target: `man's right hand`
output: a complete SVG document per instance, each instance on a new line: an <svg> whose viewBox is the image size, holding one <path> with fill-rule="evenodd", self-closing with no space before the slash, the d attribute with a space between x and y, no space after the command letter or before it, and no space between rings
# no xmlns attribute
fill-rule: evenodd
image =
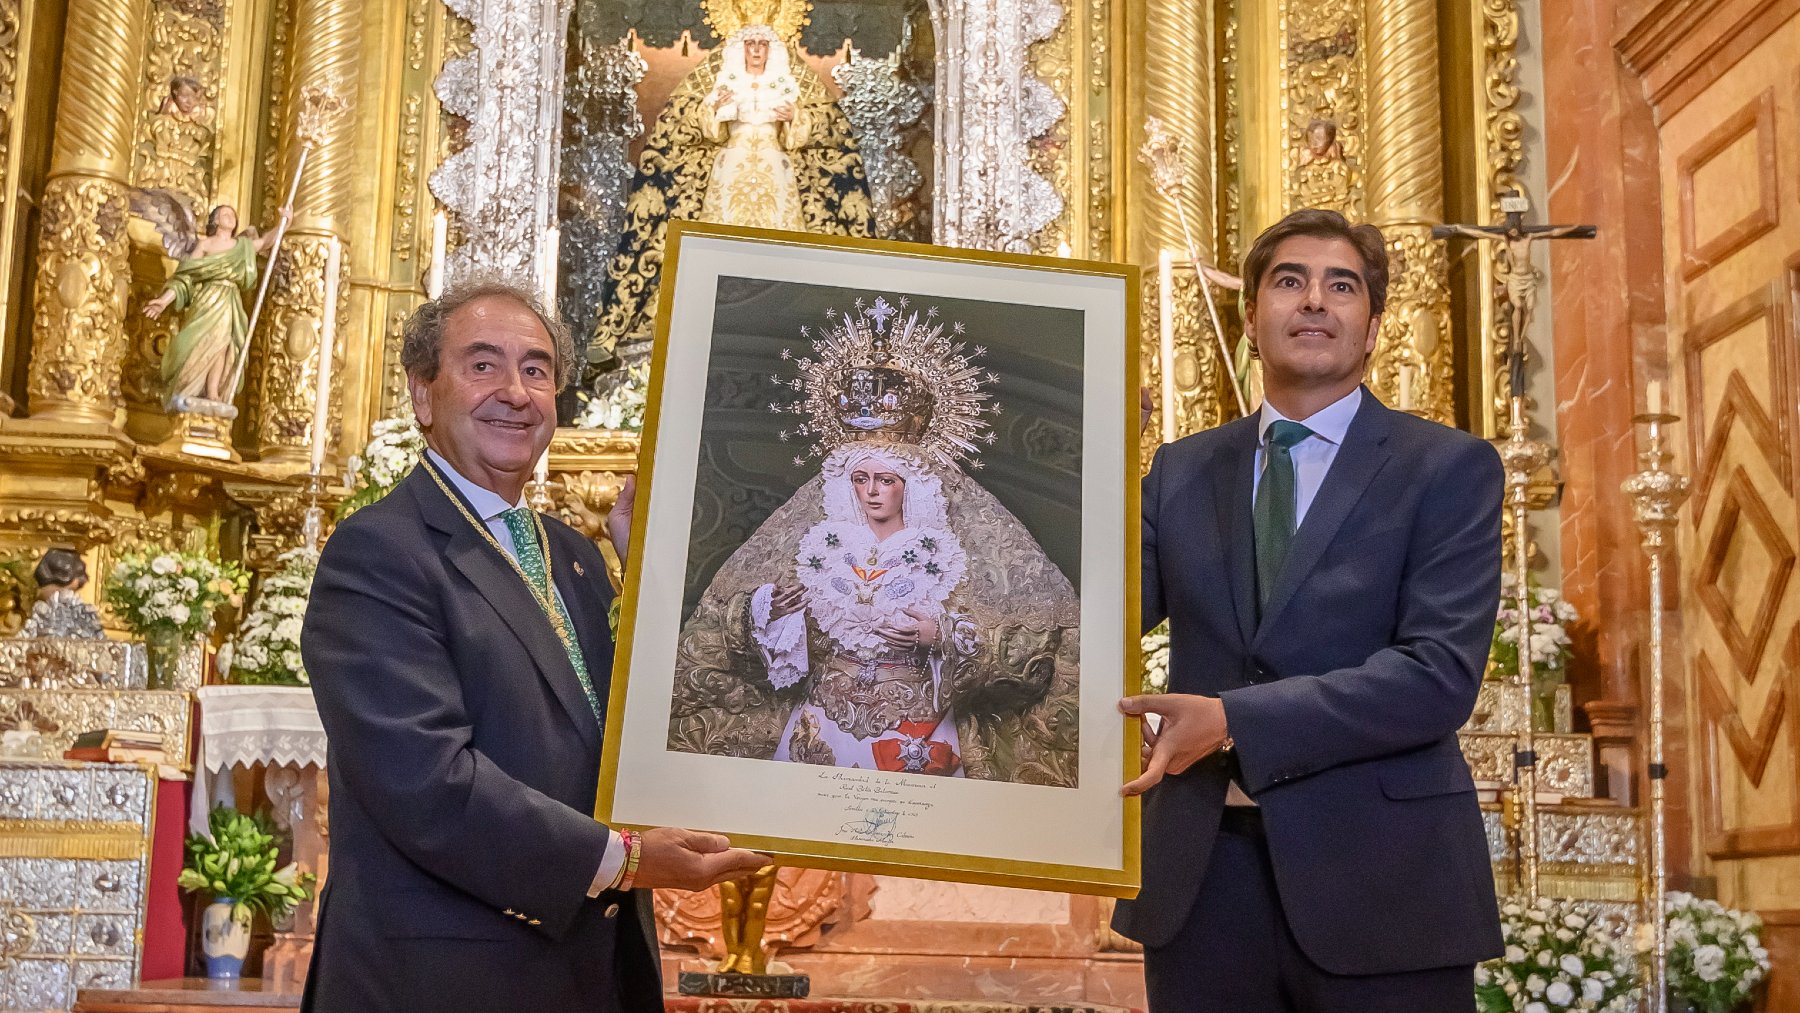
<svg viewBox="0 0 1800 1013"><path fill-rule="evenodd" d="M696 891L747 875L769 864L770 857L755 852L731 847L726 836L674 828L654 828L643 833L635 887L649 889L667 888Z"/></svg>

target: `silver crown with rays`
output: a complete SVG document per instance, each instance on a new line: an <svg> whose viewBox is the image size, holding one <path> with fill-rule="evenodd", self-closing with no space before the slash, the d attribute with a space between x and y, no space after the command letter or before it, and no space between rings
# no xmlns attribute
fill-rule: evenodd
<svg viewBox="0 0 1800 1013"><path fill-rule="evenodd" d="M907 296L897 296L894 303L879 295L872 303L858 296L852 313L826 309L829 324L817 332L803 325L799 333L812 344L812 355L796 357L786 348L781 358L797 363L800 376L772 376L775 386L796 391L799 400L787 403L770 401L769 411L802 416L800 424L779 434L782 441L810 440L809 451L793 460L803 466L809 457L822 457L843 446L859 442L909 445L946 464L961 460L978 469L980 446L993 444L997 437L986 417L999 416L1002 407L983 390L998 383L998 376L975 365L988 349L964 342L965 325L943 321L937 308L910 309Z"/></svg>

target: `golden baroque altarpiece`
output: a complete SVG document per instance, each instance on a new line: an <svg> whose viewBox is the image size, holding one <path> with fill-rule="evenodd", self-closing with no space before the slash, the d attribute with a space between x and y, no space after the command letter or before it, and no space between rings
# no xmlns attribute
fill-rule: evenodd
<svg viewBox="0 0 1800 1013"><path fill-rule="evenodd" d="M324 475L339 475L374 423L403 409L400 326L432 282L498 274L540 290L557 270L563 315L592 318L582 267L610 257L637 147L655 113L637 101L651 60L685 60L711 36L694 1L653 30L606 11L647 6L592 0L0 0L0 407L0 563L31 559L52 543L80 548L100 575L119 551L215 524L225 545L260 571L299 539L323 325L335 319ZM821 61L856 132L883 234L969 247L1130 262L1144 266L1146 384L1173 381L1181 433L1226 422L1236 411L1176 212L1135 156L1152 115L1180 137L1188 154L1183 189L1200 259L1232 273L1255 233L1292 208L1324 204L1385 229L1394 258L1393 291L1369 382L1391 404L1405 381L1420 412L1491 435L1504 390L1504 265L1484 248L1473 271L1455 271L1429 228L1450 215L1491 222L1524 157L1515 53L1519 16L1514 0L867 0L868 19L903 25L893 52L838 53ZM242 462L191 456L161 406L157 365L174 327L141 313L168 273L152 228L128 213L129 188L153 185L240 210L243 222L272 222L300 157L296 110L308 89L328 89L348 105L310 150L266 308L253 335L232 441ZM566 517L593 535L636 454L631 433L562 429L551 451L552 497ZM1566 889L1593 900L1629 900L1630 833L1559 810L1546 813L1566 858ZM853 0L816 0L814 29L855 22ZM1157 299L1172 297L1172 361L1162 362ZM1159 250L1180 250L1170 294L1154 285ZM0 576L0 612L30 593ZM1219 301L1228 344L1237 342L1235 300ZM629 28L610 37L581 29L590 20Z"/></svg>

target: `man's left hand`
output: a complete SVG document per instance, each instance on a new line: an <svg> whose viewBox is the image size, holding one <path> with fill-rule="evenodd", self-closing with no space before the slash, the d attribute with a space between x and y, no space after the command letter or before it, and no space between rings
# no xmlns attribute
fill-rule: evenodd
<svg viewBox="0 0 1800 1013"><path fill-rule="evenodd" d="M1119 702L1119 709L1126 715L1141 717L1152 714L1160 716L1160 727L1151 733L1146 721L1146 740L1149 750L1143 774L1122 787L1121 794L1127 797L1139 795L1160 782L1166 774L1180 774L1222 746L1228 737L1225 711L1220 699L1189 694L1160 694L1126 697Z"/></svg>
<svg viewBox="0 0 1800 1013"><path fill-rule="evenodd" d="M631 534L633 513L635 502L635 475L628 475L607 517L608 534L622 566L626 562Z"/></svg>

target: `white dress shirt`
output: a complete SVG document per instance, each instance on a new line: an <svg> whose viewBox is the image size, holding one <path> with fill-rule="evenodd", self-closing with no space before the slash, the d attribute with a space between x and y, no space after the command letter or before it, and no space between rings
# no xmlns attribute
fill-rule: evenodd
<svg viewBox="0 0 1800 1013"><path fill-rule="evenodd" d="M1296 526L1302 523L1332 463L1359 408L1363 394L1360 385L1345 396L1301 422L1312 432L1289 449L1295 471L1295 514ZM1269 430L1273 423L1287 418L1265 400L1260 407L1259 434L1253 467L1253 498L1260 486L1266 454ZM1233 806L1253 806L1257 804L1233 781L1229 783L1226 804Z"/></svg>
<svg viewBox="0 0 1800 1013"><path fill-rule="evenodd" d="M522 492L518 502L510 504L498 494L466 478L435 450L427 449L427 457L445 475L508 555L517 559L516 547L511 532L502 515L509 510L526 506ZM588 897L596 897L615 880L626 859L624 841L615 831L609 835L607 846L599 866L587 892ZM561 602L560 591L554 591Z"/></svg>
<svg viewBox="0 0 1800 1013"><path fill-rule="evenodd" d="M1312 433L1291 447L1290 454L1295 469L1296 485L1295 521L1297 526L1302 523L1331 465L1360 406L1363 395L1360 385L1337 401L1301 421ZM1253 468L1253 501L1263 473L1269 430L1273 423L1287 418L1265 400L1260 408L1259 433Z"/></svg>

